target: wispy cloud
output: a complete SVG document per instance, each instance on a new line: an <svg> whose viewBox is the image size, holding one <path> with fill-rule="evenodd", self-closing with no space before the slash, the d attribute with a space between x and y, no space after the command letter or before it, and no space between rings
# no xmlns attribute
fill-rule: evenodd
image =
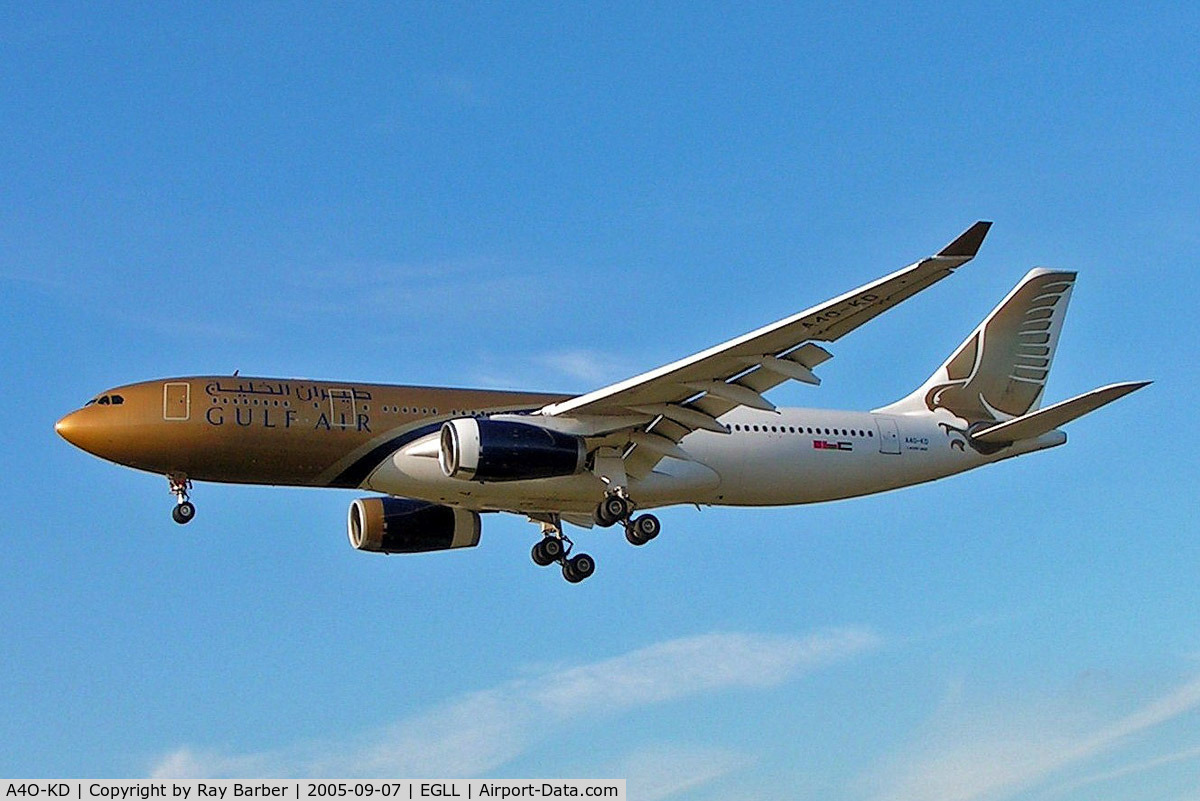
<svg viewBox="0 0 1200 801"><path fill-rule="evenodd" d="M539 294L529 292L523 275L492 261L467 259L424 263L348 261L333 265L289 270L281 282L281 290L266 304L273 312L286 317L304 317L315 314L342 317L349 316L368 321L371 316L402 319L438 319L451 331L457 330L456 319L465 319L487 310L507 314L515 307L525 311L538 306Z"/></svg>
<svg viewBox="0 0 1200 801"><path fill-rule="evenodd" d="M747 754L720 748L673 745L643 746L612 769L607 775L627 778L630 795L644 801L661 801L704 786L720 778L752 765L755 759Z"/></svg>
<svg viewBox="0 0 1200 801"><path fill-rule="evenodd" d="M597 386L629 377L633 374L625 360L603 351L587 349L574 349L547 353L535 358L537 363L572 378Z"/></svg>
<svg viewBox="0 0 1200 801"><path fill-rule="evenodd" d="M480 386L501 389L526 390L534 389L563 392L587 392L631 376L638 371L629 360L621 356L594 349L579 348L537 353L521 353L488 351L476 353L472 362L474 369L469 376L469 380Z"/></svg>
<svg viewBox="0 0 1200 801"><path fill-rule="evenodd" d="M583 720L611 717L640 707L741 688L769 687L878 647L881 638L866 628L842 628L796 637L730 633L716 633L666 641L602 661L540 672L462 696L346 742L295 745L261 753L233 754L184 746L162 757L151 769L152 778L284 777L436 775L465 777L481 775L508 762L547 739L548 735ZM659 775L662 798L682 787L683 778ZM729 771L733 756L724 763Z"/></svg>
<svg viewBox="0 0 1200 801"><path fill-rule="evenodd" d="M1003 799L1034 786L1044 786L1044 780L1067 767L1082 764L1147 731L1200 708L1200 676L1125 716L1105 725L1084 727L1078 719L1033 709L967 712L957 700L939 713L924 744L883 770L873 781L878 801L904 801L934 798L944 801L971 801L975 799ZM1142 764L1143 771L1170 761L1172 756Z"/></svg>
<svg viewBox="0 0 1200 801"><path fill-rule="evenodd" d="M1128 776L1147 772L1158 768L1183 762L1200 760L1200 746L1178 751L1123 766L1115 769L1089 775L1077 780L1057 786L1052 790L1054 794L1063 793L1083 787L1108 782Z"/></svg>

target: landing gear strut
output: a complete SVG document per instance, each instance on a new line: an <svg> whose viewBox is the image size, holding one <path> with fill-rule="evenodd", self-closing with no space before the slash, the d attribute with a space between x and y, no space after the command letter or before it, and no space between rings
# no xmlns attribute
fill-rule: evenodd
<svg viewBox="0 0 1200 801"><path fill-rule="evenodd" d="M176 496L176 505L172 511L172 517L175 522L182 525L188 523L194 518L196 511L194 504L188 500L192 482L183 474L171 474L167 476L170 484L170 492Z"/></svg>
<svg viewBox="0 0 1200 801"><path fill-rule="evenodd" d="M548 521L541 521L543 537L533 548L531 554L533 561L540 566L548 566L555 563L560 564L564 578L571 583L579 583L593 574L595 570L595 563L591 555L583 554L570 556L574 543L563 533L561 521L557 515L553 515Z"/></svg>

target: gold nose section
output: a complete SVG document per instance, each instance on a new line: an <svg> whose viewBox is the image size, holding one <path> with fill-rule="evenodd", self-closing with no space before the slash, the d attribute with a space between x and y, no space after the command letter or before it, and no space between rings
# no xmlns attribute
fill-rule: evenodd
<svg viewBox="0 0 1200 801"><path fill-rule="evenodd" d="M56 433L71 444L88 452L99 455L98 450L106 439L98 424L102 421L96 419L93 409L79 409L65 416L56 422L55 427Z"/></svg>
<svg viewBox="0 0 1200 801"><path fill-rule="evenodd" d="M79 421L79 412L75 411L65 416L56 422L55 427L55 432L72 444L78 446L78 436L81 429Z"/></svg>

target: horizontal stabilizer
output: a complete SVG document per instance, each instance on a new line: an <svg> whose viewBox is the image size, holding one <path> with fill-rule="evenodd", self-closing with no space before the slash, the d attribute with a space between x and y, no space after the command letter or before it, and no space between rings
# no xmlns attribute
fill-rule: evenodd
<svg viewBox="0 0 1200 801"><path fill-rule="evenodd" d="M1145 386L1153 382L1141 381L1109 385L1031 413L1023 415L973 433L971 439L988 444L1005 444L1021 440L1032 439L1059 427Z"/></svg>

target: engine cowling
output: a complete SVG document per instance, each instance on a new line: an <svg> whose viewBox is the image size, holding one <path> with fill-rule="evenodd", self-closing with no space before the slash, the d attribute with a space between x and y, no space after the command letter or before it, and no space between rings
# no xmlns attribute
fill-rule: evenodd
<svg viewBox="0 0 1200 801"><path fill-rule="evenodd" d="M476 546L479 542L481 529L480 515L476 512L409 499L374 497L353 500L349 511L348 532L351 545L358 550L387 553L414 553Z"/></svg>
<svg viewBox="0 0 1200 801"><path fill-rule="evenodd" d="M459 418L447 422L442 426L440 437L439 463L445 476L464 480L487 481L511 481L558 477L572 475L582 470L586 452L582 438L529 424L512 421L481 418Z"/></svg>

